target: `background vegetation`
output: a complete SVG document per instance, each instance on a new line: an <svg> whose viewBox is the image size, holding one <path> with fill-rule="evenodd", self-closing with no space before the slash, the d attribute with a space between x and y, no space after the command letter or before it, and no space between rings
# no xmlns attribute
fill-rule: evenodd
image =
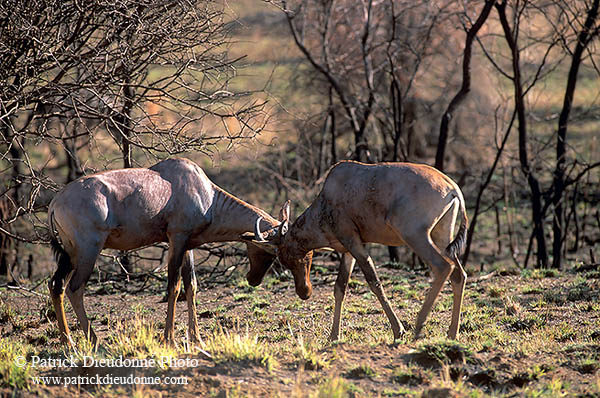
<svg viewBox="0 0 600 398"><path fill-rule="evenodd" d="M168 156L185 156L198 162L219 186L273 214L287 198L292 200L296 217L317 194L329 167L340 160L421 162L434 165L454 178L464 191L471 223L465 262L470 276L477 278L477 272L513 273L529 276L532 268L560 270L569 291L554 297L553 282L521 287L524 302L505 291L486 290L480 294L510 312L510 299L522 307L538 294L543 304L568 307L571 299L597 313L597 295L584 293L595 287L569 272L598 273L600 233L600 86L598 56L600 31L599 0L545 1L345 1L315 1L99 0L91 1L15 0L0 2L0 272L5 284L45 294L44 282L55 268L48 247L46 212L50 198L68 182L84 174L121 167L147 167ZM95 280L106 294L124 281L161 281L164 245L131 253L104 253ZM218 288L234 281L246 262L243 251L235 245L212 245L197 251L198 272L203 286ZM419 262L406 248L369 248L377 263L420 270ZM505 321L506 330L516 334L558 326L520 311L519 318ZM474 310L468 327L486 331L500 315L492 310L490 323L481 322ZM351 389L333 375L324 388ZM488 347L477 339L467 339L473 351ZM336 266L324 257L321 277ZM404 380L405 372L423 378L423 374L403 369L397 376ZM578 327L565 320L565 333ZM502 339L492 335L490 345L496 347ZM285 280L286 275L275 266L276 277ZM558 274L536 271L536 278ZM397 289L416 289L410 281ZM546 305L527 307L534 314ZM355 370L369 379L368 368ZM581 361L595 361L596 357L582 355ZM11 319L9 304L4 324ZM252 344L254 337L239 333ZM218 333L211 341L221 343Z"/></svg>

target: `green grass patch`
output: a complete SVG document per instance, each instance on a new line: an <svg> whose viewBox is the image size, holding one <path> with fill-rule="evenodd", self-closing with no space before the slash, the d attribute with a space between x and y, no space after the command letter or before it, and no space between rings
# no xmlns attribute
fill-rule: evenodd
<svg viewBox="0 0 600 398"><path fill-rule="evenodd" d="M307 370L320 370L329 367L329 362L323 355L318 352L314 343L312 342L305 342L301 334L297 340L296 356L297 356L300 364Z"/></svg>
<svg viewBox="0 0 600 398"><path fill-rule="evenodd" d="M414 354L414 358L418 363L427 365L433 363L442 364L446 364L454 362L460 362L464 363L469 362L473 362L473 354L467 346L457 342L449 340L439 340L441 341L420 345Z"/></svg>
<svg viewBox="0 0 600 398"><path fill-rule="evenodd" d="M526 369L526 370L514 373L510 379L511 383L518 387L522 387L534 381L538 381L543 376L550 370L547 366L541 365L535 365Z"/></svg>
<svg viewBox="0 0 600 398"><path fill-rule="evenodd" d="M361 364L351 368L345 373L346 377L355 379L368 378L373 378L377 376L376 372L373 368L366 364Z"/></svg>
<svg viewBox="0 0 600 398"><path fill-rule="evenodd" d="M421 299L420 298L423 293L423 291L419 291L415 289L408 287L404 285L394 285L391 292L398 293L404 298L407 299L414 299L416 300Z"/></svg>
<svg viewBox="0 0 600 398"><path fill-rule="evenodd" d="M552 332L553 338L557 341L562 343L576 340L577 336L576 330L570 325L564 321L554 327Z"/></svg>
<svg viewBox="0 0 600 398"><path fill-rule="evenodd" d="M525 269L521 271L521 277L531 279L540 279L557 277L560 275L560 271L556 269Z"/></svg>
<svg viewBox="0 0 600 398"><path fill-rule="evenodd" d="M541 328L546 326L547 322L546 318L540 314L535 314L522 317L508 317L506 321L510 330L517 331L529 331Z"/></svg>
<svg viewBox="0 0 600 398"><path fill-rule="evenodd" d="M352 384L342 378L338 377L333 377L325 380L319 387L314 398L345 398L349 397L351 393L355 391L356 389Z"/></svg>
<svg viewBox="0 0 600 398"><path fill-rule="evenodd" d="M592 288L587 280L583 280L579 281L576 280L573 285L568 288L566 298L567 301L592 301L598 298L598 294L596 290Z"/></svg>
<svg viewBox="0 0 600 398"><path fill-rule="evenodd" d="M165 345L160 336L162 334L157 329L155 324L140 317L136 317L130 322L125 322L117 321L115 328L115 332L108 337L107 342L107 350L109 355L117 357L120 356L132 358L155 358L174 357L178 355L176 349ZM81 352L89 352L92 348L83 346L78 350Z"/></svg>
<svg viewBox="0 0 600 398"><path fill-rule="evenodd" d="M277 366L277 362L273 355L272 350L255 335L251 335L247 332L244 334L231 333L227 331L220 330L215 332L204 341L202 348L210 353L216 362L247 362L262 366L270 372Z"/></svg>
<svg viewBox="0 0 600 398"><path fill-rule="evenodd" d="M242 277L239 278L234 281L234 287L235 285L236 289L240 290L246 293L252 293L259 289L259 287L251 286L248 282L246 278Z"/></svg>
<svg viewBox="0 0 600 398"><path fill-rule="evenodd" d="M382 393L383 398L384 397L417 397L421 396L421 393L417 391L414 391L408 388L398 388L396 389L384 389Z"/></svg>
<svg viewBox="0 0 600 398"><path fill-rule="evenodd" d="M421 369L416 366L408 364L408 366L404 366L396 368L393 371L391 378L392 381L399 384L416 385L421 384L425 382L425 378Z"/></svg>
<svg viewBox="0 0 600 398"><path fill-rule="evenodd" d="M548 398L565 397L572 396L569 393L569 384L564 382L560 379L554 376L549 382L541 385L529 386L525 388L521 391L520 396L528 398ZM579 397L596 397L596 394L587 394L585 395L579 395Z"/></svg>
<svg viewBox="0 0 600 398"><path fill-rule="evenodd" d="M348 287L352 290L356 291L365 286L366 286L366 283L359 280L353 279L351 279L348 283Z"/></svg>
<svg viewBox="0 0 600 398"><path fill-rule="evenodd" d="M505 287L495 286L492 286L488 287L488 295L493 298L499 298L503 297L506 293L506 289Z"/></svg>
<svg viewBox="0 0 600 398"><path fill-rule="evenodd" d="M19 342L11 341L6 338L0 338L0 386L21 390L25 389L29 389L29 383L32 372L30 363L26 360L27 354L31 351L29 347Z"/></svg>
<svg viewBox="0 0 600 398"><path fill-rule="evenodd" d="M526 286L521 289L521 293L527 295L540 294L544 293L544 289L540 288L542 287L532 286Z"/></svg>
<svg viewBox="0 0 600 398"><path fill-rule="evenodd" d="M597 359L593 358L586 358L579 360L575 365L575 369L579 372L583 374L592 374L596 373L597 370L600 369L600 363Z"/></svg>

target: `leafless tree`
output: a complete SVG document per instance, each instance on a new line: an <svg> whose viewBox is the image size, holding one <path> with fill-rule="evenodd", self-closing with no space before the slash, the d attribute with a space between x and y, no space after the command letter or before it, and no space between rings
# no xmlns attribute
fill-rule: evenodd
<svg viewBox="0 0 600 398"><path fill-rule="evenodd" d="M328 114L331 121L331 112L339 113L339 117L335 117L338 137L347 129L352 132L353 158L362 161L393 160L408 157L406 137L402 137L404 131L409 130L414 119L413 102L417 99L413 83L422 72L422 68L432 65L434 57L443 58L449 51L448 41L453 38L439 35L439 26L459 12L452 2L424 2L392 1L374 2L367 0L362 2L329 2L311 1L295 2L281 1L281 8L285 13L294 41L309 63L322 78L319 84L330 87L332 96ZM378 132L386 145L373 144Z"/></svg>
<svg viewBox="0 0 600 398"><path fill-rule="evenodd" d="M8 214L0 226L0 232L16 239L34 242L45 240L45 224L36 214L44 211L52 191L56 191L64 181L57 171L68 166L67 181L85 173L109 167L128 167L141 163L148 164L158 158L190 151L209 153L218 145L226 147L259 134L266 122L265 101L256 99L252 92L240 92L231 88L231 81L237 74L238 60L227 58L231 25L227 23L223 4L210 0L96 0L87 2L48 0L11 0L0 3L0 168L2 175L1 195L9 202Z"/></svg>
<svg viewBox="0 0 600 398"><path fill-rule="evenodd" d="M569 49L573 44L565 43L570 54L570 64L562 109L558 121L556 144L556 162L554 171L552 203L554 207L553 218L553 268L561 268L565 253L566 230L565 209L564 204L567 200L566 190L569 185L578 182L578 179L567 178L568 155L567 150L567 134L579 72L582 62L593 55L588 48L594 40L600 35L600 25L598 16L600 1L595 0L587 4L582 12L573 14L569 17L577 38L573 50ZM587 169L600 166L600 161L595 164L587 167ZM570 13L569 9L565 8L564 13ZM585 17L583 24L580 22Z"/></svg>
<svg viewBox="0 0 600 398"><path fill-rule="evenodd" d="M509 80L513 90L513 114L517 122L514 126L509 124L494 162L495 167L512 128L516 129L518 136L518 159L521 171L527 183L528 197L531 209L531 236L523 264L527 265L533 241L536 241L536 266L549 267L552 254L552 266L560 268L565 255L566 240L568 236L567 219L577 222L583 215L577 213L575 204L571 205L570 217L565 217L566 204L571 196L576 201L577 194L566 189L582 179L590 176L589 172L599 165L592 155L584 154L590 149L566 145L567 127L595 109L594 100L583 102L575 114L571 113L576 84L581 68L588 74L598 74L598 69L593 57L595 50L593 42L598 33L598 1L549 2L513 1L495 2L498 20L488 24L499 27L497 34L493 33L489 37L503 37L508 49L499 48L491 41L481 42L484 53L496 70L500 79L505 78ZM552 79L566 82L563 105L560 112L552 111L536 104L536 99ZM550 230L546 229L550 207L553 207L552 230L552 252L548 251L547 242ZM556 161L553 166L549 161L551 142L556 139ZM559 125L554 133L547 132L555 121ZM476 213L479 207L482 191L477 198ZM481 189L490 183L490 173ZM570 67L566 69L563 65L568 63Z"/></svg>
<svg viewBox="0 0 600 398"><path fill-rule="evenodd" d="M448 136L449 124L452 119L454 113L458 107L465 99L471 89L471 69L472 45L479 31L485 23L496 0L487 0L484 5L478 17L467 30L463 55L462 78L462 83L459 90L449 103L441 119L440 130L435 161L435 167L441 171L444 171L444 159ZM466 12L464 16L469 16Z"/></svg>

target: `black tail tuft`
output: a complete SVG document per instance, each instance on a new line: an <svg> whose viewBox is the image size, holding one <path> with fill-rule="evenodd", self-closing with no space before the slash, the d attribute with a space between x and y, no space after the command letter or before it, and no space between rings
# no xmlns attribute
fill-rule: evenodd
<svg viewBox="0 0 600 398"><path fill-rule="evenodd" d="M52 278L50 282L52 290L57 294L59 294L64 290L65 280L67 276L73 269L69 255L60 244L58 240L53 237L50 242L51 246L53 252L58 265L57 270Z"/></svg>
<svg viewBox="0 0 600 398"><path fill-rule="evenodd" d="M453 241L448 245L446 249L446 253L453 259L458 257L463 251L466 243L467 237L468 220L466 210L461 204L460 211L462 215L461 219L461 223L457 234Z"/></svg>
<svg viewBox="0 0 600 398"><path fill-rule="evenodd" d="M69 271L73 268L72 267L69 254L67 253L56 238L52 238L50 243L51 243L52 250L58 265L59 270L63 269Z"/></svg>

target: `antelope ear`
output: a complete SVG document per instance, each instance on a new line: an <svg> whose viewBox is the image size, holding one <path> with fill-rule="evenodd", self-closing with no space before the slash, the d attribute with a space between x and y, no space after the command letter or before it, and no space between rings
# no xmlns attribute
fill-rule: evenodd
<svg viewBox="0 0 600 398"><path fill-rule="evenodd" d="M255 234L251 232L246 232L238 236L241 241L247 242L251 242L255 241Z"/></svg>
<svg viewBox="0 0 600 398"><path fill-rule="evenodd" d="M248 243L250 243L259 248L263 250L271 255L276 256L277 254L277 246L274 244L269 242L253 241L252 241Z"/></svg>
<svg viewBox="0 0 600 398"><path fill-rule="evenodd" d="M281 238L282 237L286 234L289 228L289 222L287 219L280 224L278 228L278 232L277 236Z"/></svg>
<svg viewBox="0 0 600 398"><path fill-rule="evenodd" d="M290 205L291 201L287 200L282 207L279 214L279 221L284 222L285 222L289 221L290 217Z"/></svg>
<svg viewBox="0 0 600 398"><path fill-rule="evenodd" d="M239 239L247 244L251 244L273 255L276 255L277 247L275 244L268 241L262 241L255 239L255 233L247 232L239 236Z"/></svg>

